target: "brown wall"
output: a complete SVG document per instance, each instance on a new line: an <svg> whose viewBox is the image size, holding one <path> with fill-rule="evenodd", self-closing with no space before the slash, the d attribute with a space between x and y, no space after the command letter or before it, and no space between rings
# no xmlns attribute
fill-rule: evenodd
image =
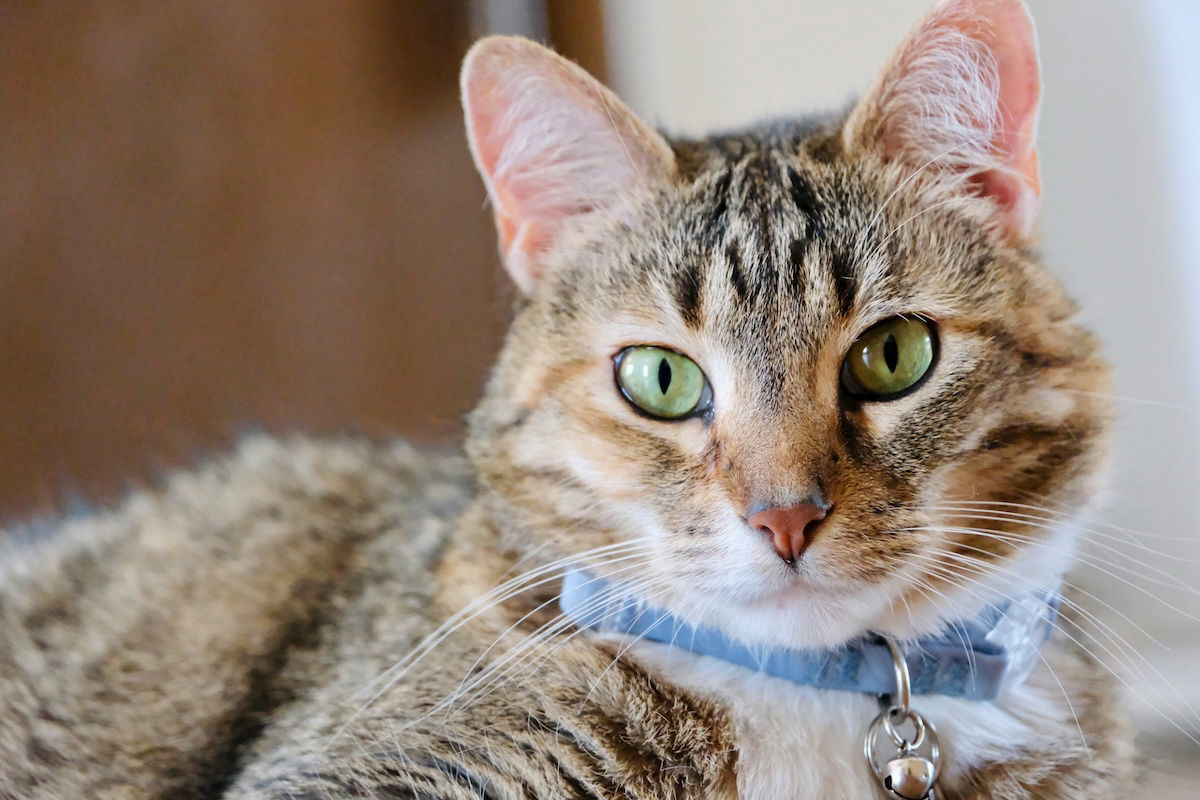
<svg viewBox="0 0 1200 800"><path fill-rule="evenodd" d="M104 500L163 466L185 463L250 427L323 431L350 429L434 438L454 435L495 351L507 316L509 290L498 267L484 193L467 156L456 95L456 71L469 37L466 3L409 0L204 3L144 0L140 2L6 3L0 35L0 517L56 507L71 493Z"/></svg>

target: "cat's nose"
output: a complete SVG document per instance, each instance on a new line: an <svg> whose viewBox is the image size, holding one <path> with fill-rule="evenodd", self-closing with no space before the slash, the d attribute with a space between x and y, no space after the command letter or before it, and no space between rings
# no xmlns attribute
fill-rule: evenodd
<svg viewBox="0 0 1200 800"><path fill-rule="evenodd" d="M802 502L786 508L770 508L753 513L747 519L748 524L756 530L760 530L770 536L775 550L786 563L793 564L799 558L810 543L815 525L826 516L828 509L809 502Z"/></svg>

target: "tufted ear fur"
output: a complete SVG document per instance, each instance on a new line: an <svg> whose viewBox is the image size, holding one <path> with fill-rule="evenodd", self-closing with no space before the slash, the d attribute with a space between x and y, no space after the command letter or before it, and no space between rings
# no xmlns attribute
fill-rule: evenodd
<svg viewBox="0 0 1200 800"><path fill-rule="evenodd" d="M572 217L616 206L630 190L673 171L673 154L664 139L639 120L615 95L579 67L534 42L516 37L488 37L473 45L465 60L460 81L468 135L475 162L485 181L492 202L505 266L521 291L529 292L543 273L543 258Z"/></svg>
<svg viewBox="0 0 1200 800"><path fill-rule="evenodd" d="M1023 0L947 0L931 12L909 35L879 78L850 115L842 136L847 149L878 148L888 157L964 179L976 191L996 201L998 228L1009 240L1019 244L1031 238L1038 209L1040 190L1035 142L1040 92L1035 30Z"/></svg>

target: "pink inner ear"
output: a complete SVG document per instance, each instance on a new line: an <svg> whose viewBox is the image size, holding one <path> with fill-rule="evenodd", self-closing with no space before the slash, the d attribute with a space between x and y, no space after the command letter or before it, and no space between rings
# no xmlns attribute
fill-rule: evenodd
<svg viewBox="0 0 1200 800"><path fill-rule="evenodd" d="M1036 150L1020 166L1014 165L1013 169L993 169L982 173L973 180L984 195L993 198L1003 211L1002 228L1009 237L1020 242L1031 238L1036 222L1040 199L1040 183Z"/></svg>
<svg viewBox="0 0 1200 800"><path fill-rule="evenodd" d="M571 194L555 184L563 178L559 173L570 169L570 160L581 155L571 153L558 142L546 141L544 147L513 141L546 137L550 134L535 113L536 109L523 108L511 96L513 87L503 85L502 77L489 74L469 84L467 101L470 112L470 131L480 169L489 180L489 186L498 213L511 221L501 235L515 235L514 221L536 216L549 217L563 216L588 210L580 205ZM513 149L523 146L523 158L513 158ZM507 152L509 164L502 164ZM579 120L583 126L590 120Z"/></svg>
<svg viewBox="0 0 1200 800"><path fill-rule="evenodd" d="M966 12L965 19L982 19L983 25L974 24L968 29L959 24L959 30L986 45L996 59L999 82L998 105L993 150L1001 159L1002 166L982 173L975 182L987 196L991 196L1006 213L1002 221L1004 229L1012 238L1026 240L1032 233L1040 197L1040 182L1036 149L1036 139L1040 93L1040 81L1035 32L1028 11L1021 0L961 0L954 5ZM965 18L956 14L959 21Z"/></svg>
<svg viewBox="0 0 1200 800"><path fill-rule="evenodd" d="M464 103L468 111L468 132L480 171L488 178L497 175L497 165L502 154L505 141L502 116L509 103L499 87L494 72L478 71L464 86ZM507 251L520 233L515 214L522 206L520 198L514 195L512 181L489 179L488 186L502 251Z"/></svg>
<svg viewBox="0 0 1200 800"><path fill-rule="evenodd" d="M469 52L464 65L462 85L468 132L476 162L489 190L506 267L521 289L530 290L542 273L544 256L568 228L570 219L599 208L618 207L626 193L649 180L662 177L673 168L673 156L666 142L642 123L614 95L577 66L531 41L512 37L493 37L479 41Z"/></svg>
<svg viewBox="0 0 1200 800"><path fill-rule="evenodd" d="M849 146L882 149L885 154L968 180L975 190L997 202L996 224L1003 236L1020 243L1031 237L1041 194L1035 145L1040 91L1035 31L1023 0L950 0L936 7L915 29L873 87L850 115L842 135Z"/></svg>
<svg viewBox="0 0 1200 800"><path fill-rule="evenodd" d="M503 259L516 283L526 292L541 278L540 256L551 246L556 228L566 218L588 210L578 194L583 187L566 185L573 170L572 160L583 160L562 143L562 131L551 130L542 114L554 114L558 124L579 113L571 104L569 80L556 87L548 76L531 71L529 65L508 63L477 71L464 86L469 131L478 165L487 182ZM519 93L542 94L541 103L529 103L529 97L513 97ZM588 119L577 119L577 130L591 123ZM558 66L552 63L543 66L551 70ZM562 104L556 113L553 103Z"/></svg>

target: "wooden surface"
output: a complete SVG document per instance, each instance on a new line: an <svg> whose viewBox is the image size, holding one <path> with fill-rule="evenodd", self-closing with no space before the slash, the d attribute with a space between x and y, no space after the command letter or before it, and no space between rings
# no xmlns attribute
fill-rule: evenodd
<svg viewBox="0 0 1200 800"><path fill-rule="evenodd" d="M490 363L508 315L510 292L497 263L490 216L466 149L456 94L457 66L470 38L466 3L406 0L202 3L200 2L7 3L0 26L0 428L0 520L57 507L72 496L104 501L163 467L189 463L248 429L358 430L431 439L455 436Z"/></svg>

